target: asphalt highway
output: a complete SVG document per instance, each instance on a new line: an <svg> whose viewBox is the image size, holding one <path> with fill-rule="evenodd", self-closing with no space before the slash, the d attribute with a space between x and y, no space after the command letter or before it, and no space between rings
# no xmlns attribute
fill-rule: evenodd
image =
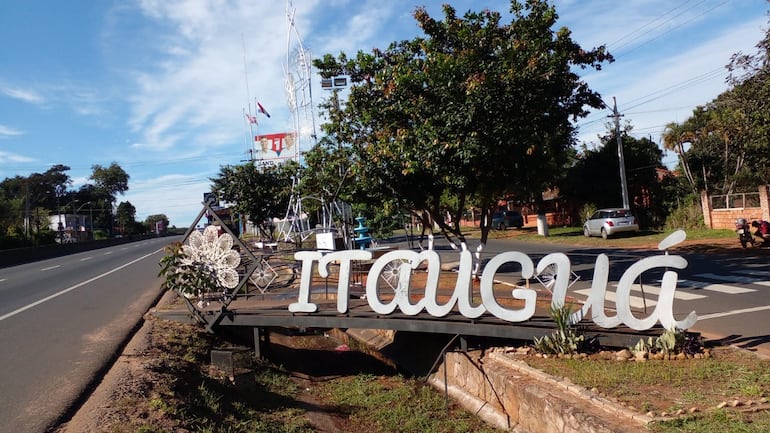
<svg viewBox="0 0 770 433"><path fill-rule="evenodd" d="M177 238L166 237L134 242L23 265L0 269L0 367L0 432L45 432L52 428L76 404L120 350L128 337L160 295L160 280L157 276L163 247Z"/></svg>

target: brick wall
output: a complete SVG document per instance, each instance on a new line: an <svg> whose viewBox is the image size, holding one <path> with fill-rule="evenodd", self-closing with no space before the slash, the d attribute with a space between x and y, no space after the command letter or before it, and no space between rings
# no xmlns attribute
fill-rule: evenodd
<svg viewBox="0 0 770 433"><path fill-rule="evenodd" d="M711 209L711 201L709 196L703 191L701 197L704 224L708 227L714 229L735 229L735 220L739 218L744 218L749 221L761 219L770 221L770 201L768 197L768 185L763 185L758 188L760 203L760 207L751 207L720 209Z"/></svg>

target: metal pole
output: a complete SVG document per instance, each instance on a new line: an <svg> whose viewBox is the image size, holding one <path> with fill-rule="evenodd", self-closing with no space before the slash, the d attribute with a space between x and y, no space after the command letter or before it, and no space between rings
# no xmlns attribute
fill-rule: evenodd
<svg viewBox="0 0 770 433"><path fill-rule="evenodd" d="M57 205L58 221L58 227L59 243L62 244L63 242L63 227L61 218L61 214L60 199L58 190L56 191L55 192Z"/></svg>
<svg viewBox="0 0 770 433"><path fill-rule="evenodd" d="M94 240L93 226L93 203L91 203L90 206L89 210L90 228L90 239L93 240Z"/></svg>

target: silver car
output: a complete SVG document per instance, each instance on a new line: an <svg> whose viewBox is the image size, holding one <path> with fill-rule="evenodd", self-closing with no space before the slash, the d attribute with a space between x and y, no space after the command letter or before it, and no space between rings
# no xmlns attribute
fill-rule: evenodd
<svg viewBox="0 0 770 433"><path fill-rule="evenodd" d="M623 232L634 232L639 230L639 226L636 218L629 209L619 208L610 208L606 209L600 209L593 213L589 219L584 223L584 234L586 237L593 236L600 236L605 239L610 236Z"/></svg>

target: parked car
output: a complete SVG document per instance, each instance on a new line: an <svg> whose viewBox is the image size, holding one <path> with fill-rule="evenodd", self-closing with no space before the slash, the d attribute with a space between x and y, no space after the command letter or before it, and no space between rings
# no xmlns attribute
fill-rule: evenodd
<svg viewBox="0 0 770 433"><path fill-rule="evenodd" d="M493 214L491 225L494 228L498 230L504 230L509 227L523 228L524 223L523 216L519 212L515 211L501 211Z"/></svg>
<svg viewBox="0 0 770 433"><path fill-rule="evenodd" d="M606 209L600 209L593 213L589 219L584 223L584 234L586 237L593 236L600 236L605 239L618 233L625 232L634 232L639 230L638 222L636 218L629 209L619 208L610 208Z"/></svg>

